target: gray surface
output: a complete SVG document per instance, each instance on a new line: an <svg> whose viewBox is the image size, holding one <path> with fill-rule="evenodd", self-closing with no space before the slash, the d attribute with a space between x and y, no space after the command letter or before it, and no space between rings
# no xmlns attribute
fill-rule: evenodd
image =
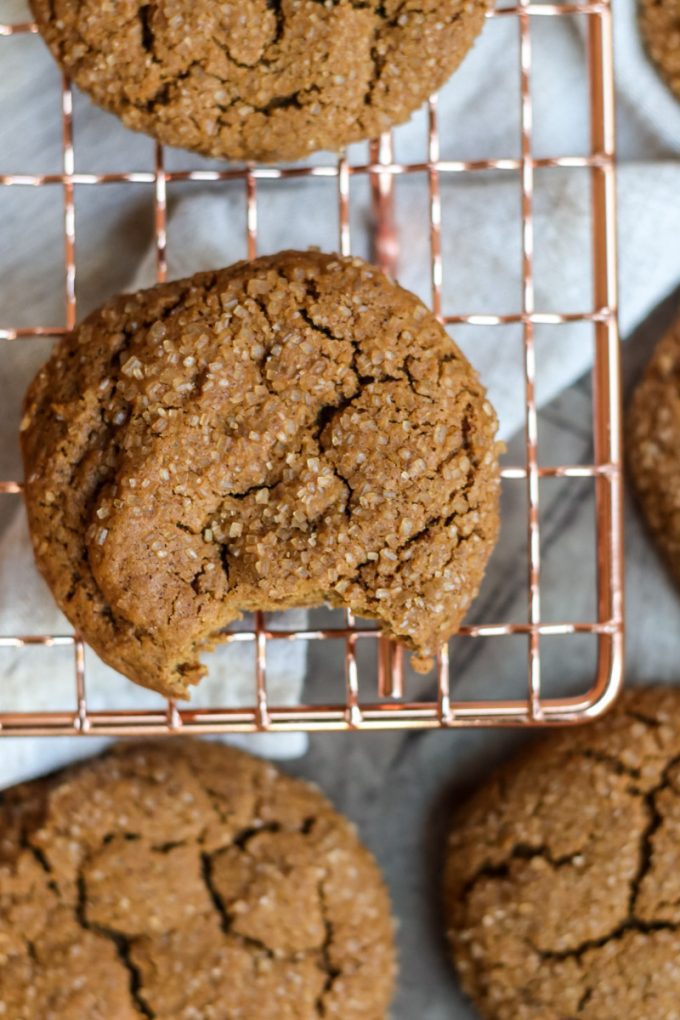
<svg viewBox="0 0 680 1020"><path fill-rule="evenodd" d="M386 876L400 926L401 977L392 1020L473 1020L476 1014L462 996L445 956L438 913L438 885L443 841L453 804L475 783L481 781L511 749L530 737L514 731L425 732L313 736L308 755L286 767L289 772L316 780L333 801L356 822L364 839L376 854ZM627 573L627 683L680 679L680 599L670 585L628 497L626 507ZM592 545L592 506L583 491L571 499L561 492L546 498L543 514L545 568L561 581L559 588L587 606L591 557L579 551ZM584 379L555 400L541 415L543 462L557 462L567 451L585 462L589 454L587 428L590 400L590 384ZM520 617L525 607L525 591L517 584L521 566L506 555L492 565L492 579L475 608L475 617L487 619L491 608ZM502 674L491 642L478 643L465 656L455 677L456 691L497 691ZM633 379L672 315L680 313L680 291L663 305L625 346L626 379ZM550 673L558 673L574 690L585 689L593 667L591 652L566 644L550 663ZM308 683L321 688L328 673L328 648L312 645Z"/></svg>

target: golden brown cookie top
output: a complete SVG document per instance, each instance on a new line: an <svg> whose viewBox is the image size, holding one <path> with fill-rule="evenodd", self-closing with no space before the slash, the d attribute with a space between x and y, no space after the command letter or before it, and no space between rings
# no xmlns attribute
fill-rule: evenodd
<svg viewBox="0 0 680 1020"><path fill-rule="evenodd" d="M640 0L639 15L641 32L649 54L663 78L678 98L680 98L680 0Z"/></svg>
<svg viewBox="0 0 680 1020"><path fill-rule="evenodd" d="M229 4L202 0L115 0L30 0L40 31L60 64L96 103L121 116L128 127L149 133L165 143L228 159L292 160L319 149L337 150L352 141L374 136L405 119L450 76L472 44L484 21L488 0L234 0Z"/></svg>
<svg viewBox="0 0 680 1020"><path fill-rule="evenodd" d="M632 1020L673 1020L680 1000L680 877L676 859L680 828L680 690L653 688L625 692L612 714L591 726L551 734L504 768L479 790L456 816L447 847L444 899L450 944L461 982L486 1020L611 1020L617 1016Z"/></svg>
<svg viewBox="0 0 680 1020"><path fill-rule="evenodd" d="M495 440L496 418L475 373L441 325L420 301L361 260L320 254L289 252L113 299L61 342L29 390L22 429L28 514L37 561L61 608L105 661L142 684L180 696L203 675L198 656L241 611L282 609L330 602L375 619L416 652L426 669L439 645L456 629L475 594L496 536L499 480Z"/></svg>
<svg viewBox="0 0 680 1020"><path fill-rule="evenodd" d="M312 786L283 776L270 765L224 746L186 740L117 748L105 756L55 776L5 792L0 809L0 1013L14 1020L137 1020L146 1016L164 1020L314 1020L320 1016L357 1020L385 1020L396 969L389 901L374 860L359 842L351 825Z"/></svg>
<svg viewBox="0 0 680 1020"><path fill-rule="evenodd" d="M676 580L680 583L680 319L657 346L633 395L627 418L627 447L629 472L642 510L657 544Z"/></svg>

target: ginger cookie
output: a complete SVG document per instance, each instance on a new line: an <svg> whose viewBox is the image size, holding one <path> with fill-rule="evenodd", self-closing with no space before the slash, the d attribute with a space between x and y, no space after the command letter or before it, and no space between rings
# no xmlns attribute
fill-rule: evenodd
<svg viewBox="0 0 680 1020"><path fill-rule="evenodd" d="M451 950L461 982L485 1020L674 1020L680 1013L680 873L676 865L680 834L680 689L650 688L625 692L611 715L590 726L552 734L499 772L462 807L449 838L445 868L444 905Z"/></svg>
<svg viewBox="0 0 680 1020"><path fill-rule="evenodd" d="M321 149L336 151L349 143L374 136L407 119L456 69L483 26L490 0L234 0L230 4L190 0L143 2L136 0L30 0L38 27L54 56L79 87L103 108L119 116L129 128L146 132L166 144L232 160L295 160Z"/></svg>
<svg viewBox="0 0 680 1020"><path fill-rule="evenodd" d="M495 415L472 368L431 312L417 299L360 259L289 251L111 300L61 341L28 390L22 429L28 515L37 562L64 613L104 660L140 684L180 697L205 673L198 654L219 642L224 628L244 611L268 611L328 603L380 621L388 633L416 652L415 667L427 671L439 646L458 626L478 588L497 534L499 481Z"/></svg>
<svg viewBox="0 0 680 1020"><path fill-rule="evenodd" d="M269 764L224 746L185 739L177 742L118 746L102 757L53 776L6 791L0 803L0 1011L9 1020L140 1020L317 1020L320 1016L342 1020L385 1020L395 978L395 952L389 899L375 861L358 839L352 826L309 784L283 776Z"/></svg>
<svg viewBox="0 0 680 1020"><path fill-rule="evenodd" d="M627 428L628 468L639 503L658 548L676 580L680 584L680 319L657 346L634 393L628 413Z"/></svg>
<svg viewBox="0 0 680 1020"><path fill-rule="evenodd" d="M640 0L639 13L640 30L647 50L658 71L676 96L680 99L680 0Z"/></svg>

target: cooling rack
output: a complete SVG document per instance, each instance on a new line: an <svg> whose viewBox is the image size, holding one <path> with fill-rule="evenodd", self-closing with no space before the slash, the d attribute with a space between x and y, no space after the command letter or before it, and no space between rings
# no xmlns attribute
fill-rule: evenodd
<svg viewBox="0 0 680 1020"><path fill-rule="evenodd" d="M350 253L350 181L362 179L371 183L374 259L394 271L400 253L392 200L396 179L405 175L426 174L428 185L429 268L432 309L445 325L462 324L487 328L515 324L522 332L525 430L524 463L502 467L503 485L524 487L527 507L527 609L525 622L494 621L464 626L453 641L492 641L513 635L526 641L526 684L524 696L508 700L500 676L495 697L476 701L458 699L449 668L449 648L441 648L432 685L416 699L408 696L403 651L347 612L341 625L324 625L302 630L284 630L259 613L250 628L227 634L226 642L248 642L254 649L252 705L230 706L228 688L220 704L198 708L170 701L162 709L140 710L122 704L114 710L98 711L89 706L85 648L77 634L17 634L0 636L0 647L28 650L32 645L72 648L74 665L73 708L16 712L0 711L0 735L114 735L344 729L365 729L574 724L601 714L615 698L622 680L623 618L619 349L616 316L615 159L612 24L610 0L578 3L534 3L522 0L515 6L499 7L489 17L515 20L518 32L520 121L519 156L464 162L441 158L436 96L427 107L427 161L398 162L389 132L370 144L368 162L354 163L345 156L320 164L293 167L251 166L170 171L162 147L157 145L154 170L110 173L75 172L72 93L68 78L61 79L62 167L58 174L37 175L18 172L0 176L0 189L55 186L63 189L64 325L0 329L0 344L62 334L76 324L76 228L74 189L131 183L147 185L153 202L157 280L166 279L166 218L168 189L178 182L243 182L248 257L256 256L258 240L258 187L292 178L327 178L337 195L340 252ZM483 310L457 315L443 314L441 182L447 175L480 174L486 171L515 171L521 183L522 305L518 314L502 315ZM543 167L586 170L591 178L591 247L593 307L580 313L537 309L534 281L534 178ZM580 322L590 326L594 337L592 441L593 463L541 466L538 454L536 327ZM542 616L539 484L543 478L590 479L594 485L596 542L596 609L589 621L546 622ZM587 155L533 156L532 99L532 25L535 19L561 19L581 15L587 27L590 146ZM344 682L325 704L276 705L268 694L268 650L279 641L330 642L344 663ZM585 634L596 638L597 665L581 693L549 697L542 685L541 641L551 637L569 638ZM35 24L27 22L0 24L0 48L19 34L36 32ZM21 492L21 481L0 481L0 498ZM364 668L359 650L368 642L373 648L372 666Z"/></svg>

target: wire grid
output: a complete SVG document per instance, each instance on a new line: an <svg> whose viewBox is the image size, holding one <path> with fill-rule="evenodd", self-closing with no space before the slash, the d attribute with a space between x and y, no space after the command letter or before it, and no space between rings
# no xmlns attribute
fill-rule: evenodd
<svg viewBox="0 0 680 1020"><path fill-rule="evenodd" d="M359 627L350 612L344 613L344 626L304 630L270 629L263 614L255 614L253 629L226 634L226 642L247 641L255 645L253 706L189 709L169 700L165 710L88 711L84 645L78 634L0 635L0 647L71 646L74 653L75 707L74 711L0 712L0 735L94 734L109 735L303 730L450 727L517 724L533 726L582 722L603 712L615 698L622 682L623 636L622 540L619 353L616 316L615 159L612 26L610 1L544 4L522 0L516 5L493 10L488 17L516 18L519 37L520 157L471 161L441 160L435 96L428 103L428 157L425 163L396 163L390 132L370 144L368 164L351 165L343 154L331 164L285 168L253 166L215 170L166 171L163 148L156 145L154 172L75 173L71 89L67 76L62 76L62 173L42 175L16 173L0 176L0 186L59 186L63 187L65 324L61 327L0 328L0 342L61 335L76 324L74 187L126 182L150 185L153 192L157 281L165 281L167 185L180 181L211 182L239 180L245 185L247 257L256 257L258 233L258 182L322 176L336 181L340 251L347 255L351 250L349 208L350 178L360 175L370 180L374 214L374 254L381 267L394 270L399 248L393 220L393 185L397 176L425 172L428 178L431 294L432 309L444 325L461 323L489 327L519 323L523 329L526 465L502 468L504 483L526 485L528 512L528 622L462 626L458 636L477 640L524 634L527 642L527 695L519 700L456 701L450 692L448 648L441 648L436 669L436 698L411 702L404 697L403 649L384 638L376 628ZM440 177L487 170L519 171L521 181L522 309L518 314L443 315ZM593 309L578 313L542 312L535 307L533 263L535 170L544 167L585 168L590 171L592 191ZM545 477L594 479L597 538L597 619L590 622L545 623L541 620L539 480ZM535 326L571 322L592 323L595 337L593 380L593 464L539 466L537 447ZM587 156L532 157L531 18L587 16L591 147ZM336 704L279 707L270 703L267 691L267 649L270 641L330 641L344 643L345 690ZM598 650L596 676L585 694L560 698L541 697L541 636L596 635ZM377 642L377 676L360 678L356 650L358 641ZM37 31L33 23L0 24L0 38ZM0 494L20 493L20 481L0 481ZM361 697L368 687L379 694L379 700Z"/></svg>

